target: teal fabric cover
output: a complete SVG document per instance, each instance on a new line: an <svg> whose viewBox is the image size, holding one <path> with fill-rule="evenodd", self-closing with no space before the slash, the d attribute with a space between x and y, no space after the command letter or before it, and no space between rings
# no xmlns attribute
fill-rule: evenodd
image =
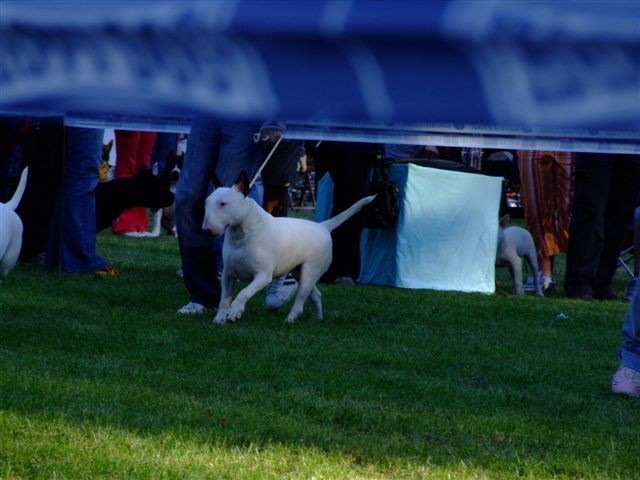
<svg viewBox="0 0 640 480"><path fill-rule="evenodd" d="M495 289L495 261L497 245L499 206L501 190L501 178L422 167L410 165L391 165L390 176L400 187L400 216L395 230L365 230L362 237L361 283L389 285L406 288L418 288L493 293Z"/></svg>
<svg viewBox="0 0 640 480"><path fill-rule="evenodd" d="M407 288L449 290L491 293L495 292L495 260L497 245L499 206L501 190L501 178L449 171L404 164L390 166L389 177L398 184L400 191L400 215L396 229L376 230L365 229L361 241L361 271L359 283L385 285ZM328 177L321 180L318 190L318 203L323 205L317 218L321 221L327 217L330 203L332 186Z"/></svg>

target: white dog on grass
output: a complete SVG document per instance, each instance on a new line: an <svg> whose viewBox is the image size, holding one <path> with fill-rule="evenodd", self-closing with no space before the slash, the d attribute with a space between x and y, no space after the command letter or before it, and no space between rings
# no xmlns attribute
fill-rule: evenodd
<svg viewBox="0 0 640 480"><path fill-rule="evenodd" d="M223 245L223 257L222 292L220 304L213 322L223 323L240 319L244 311L247 301L270 283L272 279L293 271L299 285L291 311L286 318L286 322L293 322L301 315L306 298L310 295L316 319L322 319L321 295L316 285L321 276L330 266L332 259L332 241L330 232L371 202L375 196L365 197L340 214L321 223L289 217L274 217L262 209L255 201L248 197L249 181L247 174L243 172L233 187L218 188L209 195L205 203L205 215L202 228L213 236L218 237L226 232ZM234 284L237 278L251 282L231 301Z"/></svg>
<svg viewBox="0 0 640 480"><path fill-rule="evenodd" d="M28 167L23 170L17 189L9 202L5 203L0 203L0 280L6 277L15 265L19 256L22 245L23 224L20 217L14 212L20 202L26 186L28 170Z"/></svg>

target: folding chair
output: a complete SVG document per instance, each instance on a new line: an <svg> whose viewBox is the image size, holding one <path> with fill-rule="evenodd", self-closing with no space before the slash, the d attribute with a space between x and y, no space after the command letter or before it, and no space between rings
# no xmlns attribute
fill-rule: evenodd
<svg viewBox="0 0 640 480"><path fill-rule="evenodd" d="M631 263L634 259L634 241L635 241L633 232L637 227L639 221L640 223L640 206L636 207L634 222L632 225L631 244L630 246L622 251L618 257L617 268L622 267L632 279L635 278L634 273L631 267L630 268ZM640 202L640 193L638 199ZM638 259L634 260L638 262Z"/></svg>
<svg viewBox="0 0 640 480"><path fill-rule="evenodd" d="M634 258L633 250L635 249L633 244L622 251L618 257L617 268L622 267L632 279L635 278L632 268L630 266Z"/></svg>

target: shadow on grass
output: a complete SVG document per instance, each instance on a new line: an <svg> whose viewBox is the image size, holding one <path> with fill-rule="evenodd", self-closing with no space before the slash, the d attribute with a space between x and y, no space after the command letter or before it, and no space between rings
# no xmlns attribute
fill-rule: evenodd
<svg viewBox="0 0 640 480"><path fill-rule="evenodd" d="M326 320L317 323L308 312L294 325L282 324L286 312L268 312L261 304L261 296L251 301L242 321L226 326L211 325L209 317L179 317L173 313L184 298L183 286L175 274L174 252L168 252L164 268L155 251L153 263L134 256L122 262L129 273L119 278L96 280L91 276L57 276L41 272L37 267L20 268L0 292L0 385L2 410L112 427L142 434L175 433L198 441L238 446L280 444L344 453L358 463L384 466L390 460L416 464L455 465L461 463L499 473L519 471L525 475L612 476L630 477L638 468L637 432L627 426L639 424L637 404L610 395L607 384L615 365L620 325L626 306L617 302L587 304L560 299L402 290L385 288L323 286ZM501 278L498 289L508 292L510 284Z"/></svg>

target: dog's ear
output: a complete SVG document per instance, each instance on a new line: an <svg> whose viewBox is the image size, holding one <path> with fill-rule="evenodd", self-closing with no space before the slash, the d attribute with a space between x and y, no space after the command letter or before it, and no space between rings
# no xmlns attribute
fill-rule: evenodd
<svg viewBox="0 0 640 480"><path fill-rule="evenodd" d="M508 214L500 218L499 222L499 226L503 228L507 228L509 226L509 222L510 218Z"/></svg>
<svg viewBox="0 0 640 480"><path fill-rule="evenodd" d="M235 187L246 197L249 193L250 188L249 185L250 181L247 173L244 169L240 174L235 184Z"/></svg>
<svg viewBox="0 0 640 480"><path fill-rule="evenodd" d="M215 172L215 170L212 174L212 182L214 186L215 189L222 187L223 187L223 185L221 181Z"/></svg>

